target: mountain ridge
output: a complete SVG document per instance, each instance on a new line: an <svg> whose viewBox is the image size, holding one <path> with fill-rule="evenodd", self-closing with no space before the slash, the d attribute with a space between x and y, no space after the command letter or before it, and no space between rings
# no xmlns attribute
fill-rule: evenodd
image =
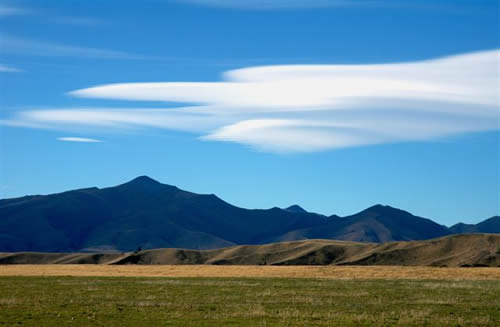
<svg viewBox="0 0 500 327"><path fill-rule="evenodd" d="M199 194L179 189L175 186L161 183L147 176L140 176L117 186L102 188L85 188L47 195L37 195L0 200L0 251L7 252L33 251L52 252L72 252L98 250L132 251L136 249L165 248L211 249L244 244L259 244L310 239L331 239L362 242L380 242L421 240L439 237L459 232L458 228L448 228L433 221L390 206L375 205L350 216L340 217L335 215L327 216L309 212L297 205L282 209L276 207L269 209L246 209L233 206L213 194ZM483 231L496 230L499 220L494 217L476 225Z"/></svg>

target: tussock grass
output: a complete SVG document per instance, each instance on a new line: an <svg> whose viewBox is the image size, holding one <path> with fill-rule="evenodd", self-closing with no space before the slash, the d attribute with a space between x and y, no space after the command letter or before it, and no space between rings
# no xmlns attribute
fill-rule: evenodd
<svg viewBox="0 0 500 327"><path fill-rule="evenodd" d="M252 278L256 277L271 278L316 278L339 279L431 279L454 280L500 280L500 268L451 268L411 266L247 266L186 265L46 265L0 265L0 276L79 276L142 277L234 277Z"/></svg>
<svg viewBox="0 0 500 327"><path fill-rule="evenodd" d="M500 325L500 282L493 280L414 280L360 279L352 280L296 278L198 278L125 277L0 277L0 326L496 326Z"/></svg>

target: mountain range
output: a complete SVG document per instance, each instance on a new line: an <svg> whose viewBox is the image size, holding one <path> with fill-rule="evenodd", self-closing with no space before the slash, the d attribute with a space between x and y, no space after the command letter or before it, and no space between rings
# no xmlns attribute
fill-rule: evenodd
<svg viewBox="0 0 500 327"><path fill-rule="evenodd" d="M415 216L405 211L388 206L376 205L348 217L328 216L308 212L297 205L282 209L278 208L249 210L234 206L213 195L198 194L185 191L173 186L160 183L146 176L142 176L118 186L106 188L89 188L48 195L39 195L0 200L0 252L40 251L44 252L125 252L139 249L168 248L201 249L214 249L244 244L255 245L268 243L314 239L323 239L382 243L394 241L424 240L459 233L500 233L500 217L495 216L476 225L458 224L448 228L429 219Z"/></svg>

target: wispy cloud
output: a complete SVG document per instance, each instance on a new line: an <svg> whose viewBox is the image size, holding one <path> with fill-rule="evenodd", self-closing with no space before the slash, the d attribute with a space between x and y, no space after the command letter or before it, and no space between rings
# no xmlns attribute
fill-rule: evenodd
<svg viewBox="0 0 500 327"><path fill-rule="evenodd" d="M134 108L125 109L105 108L74 108L29 110L20 112L12 119L8 119L0 121L4 125L15 127L25 127L45 129L55 128L56 129L63 129L70 125L72 129L79 128L85 129L91 126L108 130L115 129L125 129L130 130L144 128L162 128L196 132L215 129L222 125L231 123L234 121L227 117L191 112L189 108L185 107L181 109L170 108L168 109Z"/></svg>
<svg viewBox="0 0 500 327"><path fill-rule="evenodd" d="M362 6L368 6L379 5L388 1L376 0L177 0L180 2L191 4L206 6L227 8L244 9L287 9L310 8L343 7Z"/></svg>
<svg viewBox="0 0 500 327"><path fill-rule="evenodd" d="M225 72L223 82L199 83L132 83L104 85L75 91L69 94L80 97L125 100L183 102L192 105L173 109L124 109L84 108L57 110L31 110L22 112L4 123L41 125L45 128L61 128L65 126L84 126L98 128L166 128L192 132L200 135L201 140L234 142L273 152L308 152L345 147L393 142L430 140L453 134L498 129L499 115L498 91L499 87L498 58L500 50L492 50L419 62L371 65L310 65L253 67Z"/></svg>
<svg viewBox="0 0 500 327"><path fill-rule="evenodd" d="M342 8L374 8L378 9L383 8L412 9L437 10L450 10L469 13L478 9L474 5L474 1L466 2L468 1L450 1L446 3L439 3L434 0L333 0L171 0L176 2L186 4L206 7L261 11L268 10L292 10L309 9Z"/></svg>
<svg viewBox="0 0 500 327"><path fill-rule="evenodd" d="M4 34L0 34L0 54L17 54L35 56L77 57L84 58L107 59L122 59L137 60L158 59L150 56L143 56L120 51L70 45L13 37Z"/></svg>
<svg viewBox="0 0 500 327"><path fill-rule="evenodd" d="M107 23L101 19L86 17L64 16L54 16L56 17L51 17L50 21L54 23L64 24L75 25L91 27L104 25Z"/></svg>
<svg viewBox="0 0 500 327"><path fill-rule="evenodd" d="M106 22L100 19L90 17L72 16L67 16L55 14L47 10L31 9L16 7L4 4L0 4L0 17L13 16L19 16L30 15L34 17L41 18L46 22L53 23L73 25L87 26L89 27L93 26L97 26L106 24Z"/></svg>
<svg viewBox="0 0 500 327"><path fill-rule="evenodd" d="M24 15L29 13L30 12L26 10L21 8L9 6L4 4L0 4L0 17L7 16L13 16Z"/></svg>
<svg viewBox="0 0 500 327"><path fill-rule="evenodd" d="M0 64L0 72L21 72L22 70L9 66L2 64Z"/></svg>
<svg viewBox="0 0 500 327"><path fill-rule="evenodd" d="M98 143L102 142L101 140L89 138L75 137L61 137L56 140L68 142L91 143Z"/></svg>

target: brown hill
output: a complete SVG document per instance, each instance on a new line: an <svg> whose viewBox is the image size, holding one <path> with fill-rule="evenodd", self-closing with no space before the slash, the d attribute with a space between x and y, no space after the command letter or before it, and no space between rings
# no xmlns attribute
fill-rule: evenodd
<svg viewBox="0 0 500 327"><path fill-rule="evenodd" d="M391 265L416 266L445 266L449 267L470 266L481 266L500 267L500 235L490 234L467 234L447 236L433 240L405 242L394 242L382 244L323 240L313 240L276 243L264 245L248 245L212 250L161 249L143 251L134 253L114 254L80 254L26 253L0 254L0 264L143 264L150 265L167 264L171 265L186 264L241 265Z"/></svg>

